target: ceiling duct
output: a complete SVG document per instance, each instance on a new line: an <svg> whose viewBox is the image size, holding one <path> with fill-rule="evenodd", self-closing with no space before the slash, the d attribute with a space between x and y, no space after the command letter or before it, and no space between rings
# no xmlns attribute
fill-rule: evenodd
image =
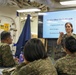
<svg viewBox="0 0 76 75"><path fill-rule="evenodd" d="M12 0L0 0L0 6L17 6L17 3Z"/></svg>
<svg viewBox="0 0 76 75"><path fill-rule="evenodd" d="M0 6L6 6L8 1L9 0L0 0Z"/></svg>
<svg viewBox="0 0 76 75"><path fill-rule="evenodd" d="M32 7L37 8L39 8L42 12L50 10L49 9L48 5L47 7L48 3L46 6L45 4L41 2L42 0L40 2L35 0L11 0L14 1L16 4L17 2L17 4L19 8L24 8L22 9L26 8L24 9L29 8L34 8ZM45 1L46 1L47 0L45 0Z"/></svg>

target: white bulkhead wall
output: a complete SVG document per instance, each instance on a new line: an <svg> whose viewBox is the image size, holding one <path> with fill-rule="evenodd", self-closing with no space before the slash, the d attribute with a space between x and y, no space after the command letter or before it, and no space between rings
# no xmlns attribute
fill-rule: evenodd
<svg viewBox="0 0 76 75"><path fill-rule="evenodd" d="M18 16L17 15L17 11L16 13L17 8L13 7L7 7L9 6L1 7L0 5L0 15L6 16L12 18L15 23L16 26L15 27L17 30L15 34L15 38L13 39L14 41L14 43L16 43L18 39L22 29L20 28L23 28L24 23L23 26L20 21L20 17ZM37 35L38 31L38 17L36 16L32 18L31 25L31 34L33 34ZM13 32L12 31L12 33L13 33Z"/></svg>

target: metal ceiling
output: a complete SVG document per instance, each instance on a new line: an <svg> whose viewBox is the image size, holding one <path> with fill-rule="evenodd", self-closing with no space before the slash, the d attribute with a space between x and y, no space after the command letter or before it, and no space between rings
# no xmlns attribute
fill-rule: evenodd
<svg viewBox="0 0 76 75"><path fill-rule="evenodd" d="M58 10L72 8L76 8L76 5L66 6L59 5L61 4L59 2L61 1L65 1L63 0L0 0L0 6L10 6L14 7L25 8L36 7L41 9L43 11L41 12L49 11ZM65 0L66 2L67 0ZM67 1L71 1L69 0Z"/></svg>

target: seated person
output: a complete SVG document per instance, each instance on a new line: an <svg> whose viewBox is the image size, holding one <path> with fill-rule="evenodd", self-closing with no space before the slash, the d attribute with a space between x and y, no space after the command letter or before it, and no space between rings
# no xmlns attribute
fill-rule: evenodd
<svg viewBox="0 0 76 75"><path fill-rule="evenodd" d="M65 52L66 50L67 55L65 57L61 58L58 60L57 61L55 65L56 68L59 75L76 75L76 39L72 36L68 37L65 39L64 48Z"/></svg>
<svg viewBox="0 0 76 75"><path fill-rule="evenodd" d="M16 67L15 71L11 74L14 75L57 75L56 69L55 68L52 63L50 59L47 55L47 53L43 44L39 39L34 38L28 41L27 42L24 47L24 59L25 59L24 63L22 63Z"/></svg>
<svg viewBox="0 0 76 75"><path fill-rule="evenodd" d="M13 58L11 50L9 45L12 43L11 34L9 32L5 31L4 30L1 34L1 38L0 49L0 67L11 67L15 65L15 62Z"/></svg>

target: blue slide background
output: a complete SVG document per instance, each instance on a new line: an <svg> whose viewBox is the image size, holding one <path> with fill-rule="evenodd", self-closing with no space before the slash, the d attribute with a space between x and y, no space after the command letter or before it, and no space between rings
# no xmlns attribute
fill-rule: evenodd
<svg viewBox="0 0 76 75"><path fill-rule="evenodd" d="M59 36L59 32L64 32L65 34L65 23L67 22L71 22L73 26L73 31L74 29L73 33L76 33L76 10L67 10L65 11L60 11L50 12L46 12L46 13L43 17L43 38L58 38Z"/></svg>

